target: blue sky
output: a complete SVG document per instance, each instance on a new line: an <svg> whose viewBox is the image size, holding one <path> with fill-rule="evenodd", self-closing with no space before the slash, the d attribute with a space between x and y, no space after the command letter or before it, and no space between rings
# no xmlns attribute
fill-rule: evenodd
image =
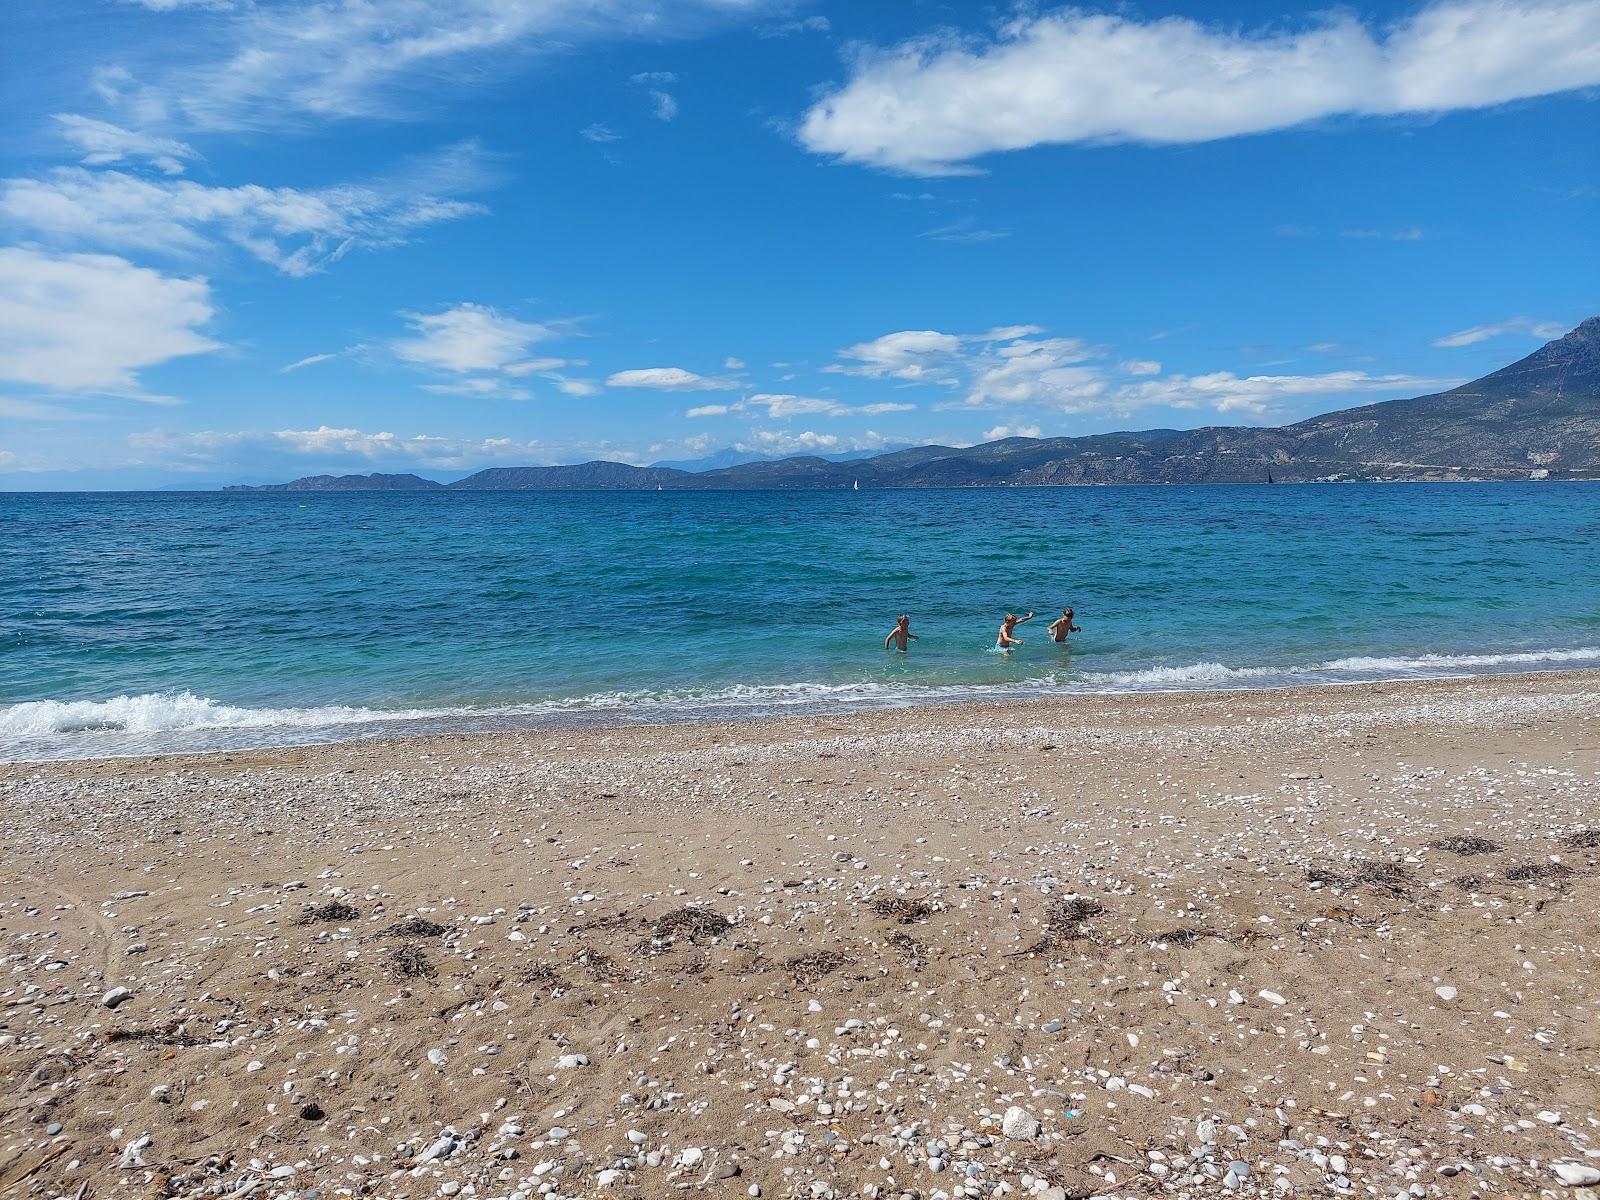
<svg viewBox="0 0 1600 1200"><path fill-rule="evenodd" d="M12 0L0 24L0 488L211 486L328 471L411 471L447 479L490 464L691 459L729 447L771 455L1165 426L1283 422L1357 403L1436 390L1497 367L1600 310L1600 5L1593 0L1461 0L1418 6L1297 7L1259 2L1083 7L749 0Z"/></svg>

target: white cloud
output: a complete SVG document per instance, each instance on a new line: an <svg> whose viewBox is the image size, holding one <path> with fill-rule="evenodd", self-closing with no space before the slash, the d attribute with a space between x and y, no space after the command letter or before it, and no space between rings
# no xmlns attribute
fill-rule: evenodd
<svg viewBox="0 0 1600 1200"><path fill-rule="evenodd" d="M686 37L722 22L778 7L777 0L452 0L451 4L430 0L287 0L272 4L239 4L233 16L208 25L200 54L143 85L125 71L105 89L113 98L141 115L141 125L158 119L183 128L260 131L306 117L367 117L393 119L420 107L429 91L509 70L520 58L568 51L583 42Z"/></svg>
<svg viewBox="0 0 1600 1200"><path fill-rule="evenodd" d="M918 409L916 404L881 402L866 405L853 405L812 395L792 395L775 392L758 392L733 405L702 405L689 411L684 416L720 416L724 413L746 413L754 408L765 408L769 420L778 421L796 416L876 416L883 413L910 413Z"/></svg>
<svg viewBox="0 0 1600 1200"><path fill-rule="evenodd" d="M586 379L575 379L551 376L557 390L566 395L577 397L584 397L596 395L601 390L598 384Z"/></svg>
<svg viewBox="0 0 1600 1200"><path fill-rule="evenodd" d="M157 465L175 469L196 469L249 461L299 458L324 462L357 460L373 466L395 465L456 470L496 461L525 461L542 451L541 442L498 438L463 439L420 434L404 438L391 432L368 433L354 428L337 428L324 425L314 429L265 432L250 431L144 432L130 435L128 442L138 465Z"/></svg>
<svg viewBox="0 0 1600 1200"><path fill-rule="evenodd" d="M62 421L81 420L84 414L60 406L43 404L33 401L0 396L0 419Z"/></svg>
<svg viewBox="0 0 1600 1200"><path fill-rule="evenodd" d="M892 333L839 350L839 357L854 361L831 365L823 369L836 373L873 378L894 378L910 382L951 382L950 366L963 347L961 336L930 330L908 330Z"/></svg>
<svg viewBox="0 0 1600 1200"><path fill-rule="evenodd" d="M580 136L589 141L600 144L613 142L621 139L622 135L616 132L604 123L593 123L580 130Z"/></svg>
<svg viewBox="0 0 1600 1200"><path fill-rule="evenodd" d="M869 429L856 437L845 437L812 431L754 430L749 436L734 443L734 448L740 451L775 455L820 454L860 450L880 449L891 444L889 439Z"/></svg>
<svg viewBox="0 0 1600 1200"><path fill-rule="evenodd" d="M935 331L904 331L852 346L840 354L846 361L825 370L958 388L960 396L934 405L935 411L1038 407L1066 413L1105 413L1125 415L1139 409L1158 406L1265 415L1275 411L1274 402L1304 396L1367 392L1425 392L1460 382L1400 374L1373 375L1356 370L1311 375L1262 375L1243 377L1224 371L1193 375L1161 375L1162 365L1154 360L1130 359L1118 362L1116 372L1098 361L1105 351L1078 338L1046 337L1036 324L997 327L980 334L952 334ZM782 397L769 416L793 415L798 412L836 415L855 410L833 401ZM1012 436L1037 436L1022 432L1030 426L1004 425Z"/></svg>
<svg viewBox="0 0 1600 1200"><path fill-rule="evenodd" d="M389 348L397 359L421 370L445 376L420 386L433 394L519 401L534 399L534 392L520 382L536 375L552 384L556 390L571 397L597 394L599 387L590 380L571 378L561 372L563 368L587 366L584 360L553 356L529 356L534 344L576 333L574 322L531 323L507 315L489 306L467 302L434 313L402 312L414 335L392 341Z"/></svg>
<svg viewBox="0 0 1600 1200"><path fill-rule="evenodd" d="M726 415L733 410L732 406L721 404L709 404L689 408L684 415L689 418L697 418Z"/></svg>
<svg viewBox="0 0 1600 1200"><path fill-rule="evenodd" d="M659 85L675 83L678 77L673 71L647 71L632 74L629 78L632 83L642 85Z"/></svg>
<svg viewBox="0 0 1600 1200"><path fill-rule="evenodd" d="M1372 375L1362 371L1340 371L1302 376L1260 376L1240 377L1231 372L1221 371L1198 375L1174 375L1121 387L1111 398L1113 408L1120 411L1155 405L1179 408L1209 408L1221 413L1244 412L1262 417L1277 412L1275 401L1303 396L1370 392L1425 393L1458 385L1459 379L1439 379L1401 374Z"/></svg>
<svg viewBox="0 0 1600 1200"><path fill-rule="evenodd" d="M829 19L825 16L819 14L758 28L757 35L763 38L779 38L801 33L817 33L824 34L830 32L832 27Z"/></svg>
<svg viewBox="0 0 1600 1200"><path fill-rule="evenodd" d="M724 362L724 368L733 371L739 371L744 369L746 365L744 361L732 356L728 356Z"/></svg>
<svg viewBox="0 0 1600 1200"><path fill-rule="evenodd" d="M434 394L485 399L500 399L518 401L532 400L534 394L526 388L514 385L499 377L485 376L474 376L447 383L423 384L421 389Z"/></svg>
<svg viewBox="0 0 1600 1200"><path fill-rule="evenodd" d="M358 246L396 245L421 226L483 213L482 206L426 191L412 191L398 180L306 190L258 186L212 187L186 180L150 180L118 171L59 168L40 178L19 177L0 181L0 219L54 239L109 248L130 247L196 257L213 250L217 239L229 242L290 276L304 276L321 270ZM455 171L471 172L475 148L459 146L436 159L417 167L421 181L444 182Z"/></svg>
<svg viewBox="0 0 1600 1200"><path fill-rule="evenodd" d="M77 114L54 115L62 137L82 152L82 162L89 165L106 165L131 160L143 160L170 175L182 174L186 160L197 157L197 151L182 141L127 129L115 124Z"/></svg>
<svg viewBox="0 0 1600 1200"><path fill-rule="evenodd" d="M1364 228L1340 230L1340 237L1353 240L1385 240L1401 242L1413 242L1423 240L1425 234L1419 227L1412 226L1393 229L1384 229Z"/></svg>
<svg viewBox="0 0 1600 1200"><path fill-rule="evenodd" d="M1039 439L1042 435L1040 427L1036 424L1012 426L1001 424L993 427L982 434L982 438L985 442L1001 440L1014 437Z"/></svg>
<svg viewBox="0 0 1600 1200"><path fill-rule="evenodd" d="M1011 237L1011 230L996 230L977 227L974 218L969 217L925 232L920 236L932 240L964 244L980 244Z"/></svg>
<svg viewBox="0 0 1600 1200"><path fill-rule="evenodd" d="M606 380L607 386L618 388L639 388L669 391L688 391L733 390L739 385L733 380L703 376L679 367L657 367L621 371L611 374Z"/></svg>
<svg viewBox="0 0 1600 1200"><path fill-rule="evenodd" d="M198 9L223 11L235 7L233 0L121 0L122 3L142 7L159 12L170 12L182 9Z"/></svg>
<svg viewBox="0 0 1600 1200"><path fill-rule="evenodd" d="M463 303L436 313L402 313L417 335L394 342L391 347L398 358L415 365L459 373L475 371L506 371L514 375L523 374L530 346L559 335L550 325L526 322L501 314L491 307L472 303Z"/></svg>
<svg viewBox="0 0 1600 1200"><path fill-rule="evenodd" d="M1511 333L1531 335L1536 338L1546 340L1560 337L1567 331L1564 326L1555 322L1535 320L1527 317L1515 317L1501 322L1471 327L1448 334L1433 341L1432 346L1439 348L1460 348Z"/></svg>
<svg viewBox="0 0 1600 1200"><path fill-rule="evenodd" d="M1107 387L1100 371L1076 365L1096 356L1097 351L1082 340L1069 338L1029 339L1023 338L986 350L976 361L976 371L963 406L978 407L1024 403L1044 403L1070 412L1090 409Z"/></svg>
<svg viewBox="0 0 1600 1200"><path fill-rule="evenodd" d="M137 373L174 359L214 351L220 345L201 332L214 316L209 285L203 278L175 278L110 255L50 255L35 249L0 247L0 381L64 391L98 392L159 401L142 389Z"/></svg>
<svg viewBox="0 0 1600 1200"><path fill-rule="evenodd" d="M335 359L338 354L330 353L320 353L304 357L281 368L280 373L290 373L311 366Z"/></svg>
<svg viewBox="0 0 1600 1200"><path fill-rule="evenodd" d="M812 151L908 173L931 175L972 171L970 160L988 153L1050 143L1190 143L1284 129L1336 115L1377 116L1478 108L1600 84L1600 7L1591 0L1443 0L1383 29L1371 30L1346 12L1321 16L1299 29L1248 31L1176 17L1148 20L1071 8L1013 18L990 40L940 34L857 55L847 84L816 102L803 120L799 139Z"/></svg>
<svg viewBox="0 0 1600 1200"><path fill-rule="evenodd" d="M650 91L650 97L652 101L652 115L658 120L664 122L670 122L677 116L679 109L678 103L673 95L658 89Z"/></svg>

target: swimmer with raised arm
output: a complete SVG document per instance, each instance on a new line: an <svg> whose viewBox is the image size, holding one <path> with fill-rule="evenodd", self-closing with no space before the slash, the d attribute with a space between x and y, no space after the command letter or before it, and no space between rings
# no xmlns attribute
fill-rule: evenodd
<svg viewBox="0 0 1600 1200"><path fill-rule="evenodd" d="M1019 624L1033 619L1034 613L1030 611L1026 616L1020 617L1010 613L1006 614L997 636L997 650L1008 651L1015 646L1020 646L1024 644L1022 640L1014 636L1015 627Z"/></svg>
<svg viewBox="0 0 1600 1200"><path fill-rule="evenodd" d="M917 640L917 636L909 631L909 615L902 614L898 617L895 625L884 639L884 645L887 649L892 643L899 652L906 653L908 646L908 640Z"/></svg>
<svg viewBox="0 0 1600 1200"><path fill-rule="evenodd" d="M1055 642L1064 644L1067 640L1070 632L1081 632L1080 628L1073 623L1074 609L1069 606L1063 610L1061 617L1048 626L1048 631Z"/></svg>

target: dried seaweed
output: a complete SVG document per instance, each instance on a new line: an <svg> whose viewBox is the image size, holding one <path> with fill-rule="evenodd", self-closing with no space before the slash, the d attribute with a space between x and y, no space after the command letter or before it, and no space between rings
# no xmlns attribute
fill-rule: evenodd
<svg viewBox="0 0 1600 1200"><path fill-rule="evenodd" d="M387 957L387 965L393 974L402 978L426 978L434 976L435 970L422 948L412 943L405 943L394 948Z"/></svg>
<svg viewBox="0 0 1600 1200"><path fill-rule="evenodd" d="M383 930L382 937L434 937L441 936L448 932L447 927L438 923L419 916L413 916Z"/></svg>
<svg viewBox="0 0 1600 1200"><path fill-rule="evenodd" d="M1211 932L1204 929L1189 927L1180 927L1152 936L1147 940L1153 945L1166 945L1187 948L1191 947L1204 937L1211 936Z"/></svg>
<svg viewBox="0 0 1600 1200"><path fill-rule="evenodd" d="M926 920L933 910L929 905L922 901L903 896L886 896L875 899L871 905L873 912L878 916L893 920L901 924L908 924Z"/></svg>
<svg viewBox="0 0 1600 1200"><path fill-rule="evenodd" d="M1046 911L1044 933L1034 944L1009 956L1014 957L1036 954L1052 954L1065 948L1071 943L1084 939L1092 939L1094 935L1087 925L1088 920L1104 913L1105 907L1102 902L1088 896L1072 896L1052 900Z"/></svg>
<svg viewBox="0 0 1600 1200"><path fill-rule="evenodd" d="M723 937L732 927L732 921L711 909L687 906L672 911L659 918L654 924L654 937L660 941L673 941L682 936L694 944Z"/></svg>
<svg viewBox="0 0 1600 1200"><path fill-rule="evenodd" d="M1416 886L1416 879L1412 872L1401 864L1374 860L1356 859L1352 863L1348 871L1341 872L1327 866L1315 866L1307 871L1307 882L1330 885L1343 891L1364 885L1381 893L1404 897Z"/></svg>
<svg viewBox="0 0 1600 1200"><path fill-rule="evenodd" d="M553 966L547 963L535 963L524 969L519 976L519 982L528 987L553 989L561 984L561 977Z"/></svg>
<svg viewBox="0 0 1600 1200"><path fill-rule="evenodd" d="M346 901L334 900L309 910L302 919L301 923L348 921L359 919L360 911Z"/></svg>
<svg viewBox="0 0 1600 1200"><path fill-rule="evenodd" d="M896 931L888 936L886 940L888 945L895 950L905 964L914 968L920 968L926 964L928 953L928 946L904 932Z"/></svg>
<svg viewBox="0 0 1600 1200"><path fill-rule="evenodd" d="M1558 883L1572 874L1572 870L1564 864L1555 862L1520 863L1507 869L1504 873L1504 877L1508 882L1519 883L1544 882Z"/></svg>
<svg viewBox="0 0 1600 1200"><path fill-rule="evenodd" d="M811 985L846 964L848 960L845 955L831 950L818 950L791 958L784 964L785 968L800 985Z"/></svg>
<svg viewBox="0 0 1600 1200"><path fill-rule="evenodd" d="M1470 856L1494 853L1502 849L1501 845L1481 836L1467 834L1447 836L1436 840L1430 844L1432 848L1449 852L1463 856Z"/></svg>

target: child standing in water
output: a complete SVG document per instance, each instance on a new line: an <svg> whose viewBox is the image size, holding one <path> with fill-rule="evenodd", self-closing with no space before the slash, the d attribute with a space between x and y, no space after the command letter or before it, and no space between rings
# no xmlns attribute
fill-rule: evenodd
<svg viewBox="0 0 1600 1200"><path fill-rule="evenodd" d="M1015 627L1019 624L1033 619L1034 613L1030 611L1027 615L1020 618L1010 613L1006 614L997 636L997 648L1003 651L1008 651L1014 646L1023 646L1023 640L1013 637Z"/></svg>
<svg viewBox="0 0 1600 1200"><path fill-rule="evenodd" d="M896 623L884 640L884 645L887 649L892 643L899 652L906 653L908 646L908 640L917 640L917 635L910 633L909 628L909 615L901 614L897 619Z"/></svg>
<svg viewBox="0 0 1600 1200"><path fill-rule="evenodd" d="M1062 616L1048 627L1048 631L1056 643L1065 643L1070 632L1081 632L1080 628L1073 624L1074 608L1068 607L1062 611Z"/></svg>

